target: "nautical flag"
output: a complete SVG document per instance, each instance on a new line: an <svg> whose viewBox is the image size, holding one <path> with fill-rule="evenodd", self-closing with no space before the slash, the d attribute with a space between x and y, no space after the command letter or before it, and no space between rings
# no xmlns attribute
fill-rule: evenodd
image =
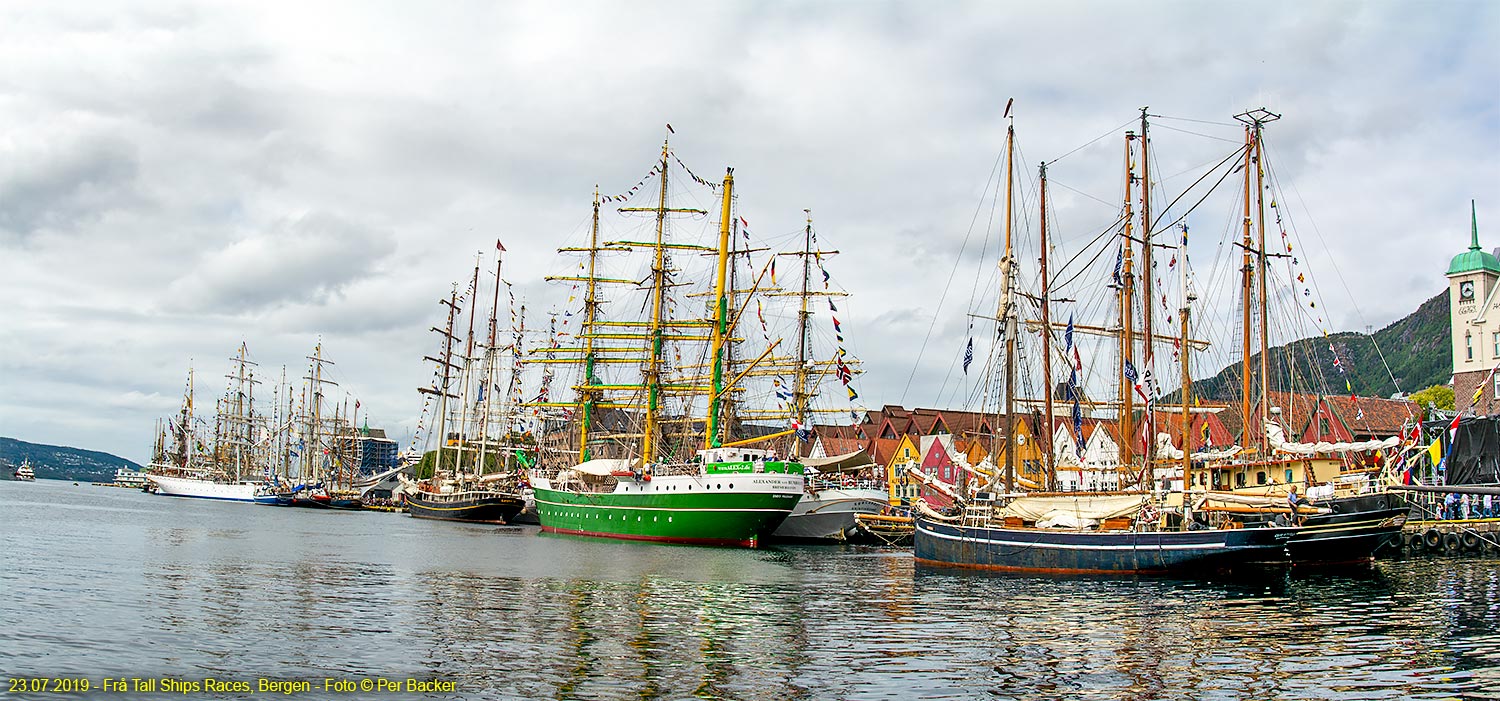
<svg viewBox="0 0 1500 701"><path fill-rule="evenodd" d="M832 322L836 331L837 332L841 333L841 325L839 321L836 317L832 317Z"/></svg>
<svg viewBox="0 0 1500 701"><path fill-rule="evenodd" d="M964 355L963 364L963 370L966 375L973 358L973 342L972 337L968 339L967 347Z"/></svg>
<svg viewBox="0 0 1500 701"><path fill-rule="evenodd" d="M1134 384L1138 378L1138 373L1130 360L1126 359L1124 362L1123 374L1126 380Z"/></svg>
<svg viewBox="0 0 1500 701"><path fill-rule="evenodd" d="M834 312L838 311L832 300L830 298L829 302L830 310Z"/></svg>
<svg viewBox="0 0 1500 701"><path fill-rule="evenodd" d="M1119 287L1123 286L1122 276L1123 272L1123 243L1119 248L1117 254L1117 260L1114 267L1113 274L1113 283L1115 287Z"/></svg>
<svg viewBox="0 0 1500 701"><path fill-rule="evenodd" d="M1154 401L1157 395L1156 381L1152 369L1148 366L1142 374L1141 382L1136 385L1137 392L1141 392L1144 387L1144 391L1143 395L1149 402Z"/></svg>
<svg viewBox="0 0 1500 701"><path fill-rule="evenodd" d="M852 400L857 399L859 395L857 393L854 388L845 386L847 390L849 399Z"/></svg>
<svg viewBox="0 0 1500 701"><path fill-rule="evenodd" d="M1007 118L1011 110L1013 103L1014 99L1013 97L1008 99L1002 118Z"/></svg>
<svg viewBox="0 0 1500 701"><path fill-rule="evenodd" d="M1064 338L1065 344L1065 349L1072 349L1073 345L1073 339L1074 325L1073 316L1070 314L1069 320L1065 330Z"/></svg>
<svg viewBox="0 0 1500 701"><path fill-rule="evenodd" d="M770 266L769 272L772 285L776 285L775 259L773 256Z"/></svg>
<svg viewBox="0 0 1500 701"><path fill-rule="evenodd" d="M669 131L671 133L675 134L675 131L670 124L671 123L666 123L666 127Z"/></svg>
<svg viewBox="0 0 1500 701"><path fill-rule="evenodd" d="M497 239L497 248L499 251L504 252L507 250L503 245L499 239Z"/></svg>
<svg viewBox="0 0 1500 701"><path fill-rule="evenodd" d="M830 277L829 273L825 270L821 270L823 277L823 281L826 290L829 284Z"/></svg>
<svg viewBox="0 0 1500 701"><path fill-rule="evenodd" d="M1072 410L1073 431L1075 439L1075 457L1081 455L1083 442L1082 433L1082 416L1081 407L1075 395Z"/></svg>

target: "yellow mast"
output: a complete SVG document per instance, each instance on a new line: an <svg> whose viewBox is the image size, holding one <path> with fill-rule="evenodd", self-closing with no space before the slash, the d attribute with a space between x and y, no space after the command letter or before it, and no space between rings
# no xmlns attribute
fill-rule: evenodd
<svg viewBox="0 0 1500 701"><path fill-rule="evenodd" d="M720 233L717 258L717 272L715 290L715 317L711 343L712 371L705 448L712 448L721 446L723 427L719 425L720 413L720 400L725 388L724 381L724 349L728 335L728 316L726 292L726 281L729 259L728 253L732 218L732 200L733 181L732 168L728 168L724 178Z"/></svg>

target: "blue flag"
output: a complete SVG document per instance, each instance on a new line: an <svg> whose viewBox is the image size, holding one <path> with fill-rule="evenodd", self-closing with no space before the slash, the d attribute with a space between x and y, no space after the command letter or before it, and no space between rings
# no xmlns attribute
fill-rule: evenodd
<svg viewBox="0 0 1500 701"><path fill-rule="evenodd" d="M1119 287L1123 285L1122 277L1123 269L1123 243L1118 250L1117 255L1117 260L1114 267L1113 276L1114 286Z"/></svg>
<svg viewBox="0 0 1500 701"><path fill-rule="evenodd" d="M972 338L969 337L963 361L963 371L966 375L973 358L973 345Z"/></svg>

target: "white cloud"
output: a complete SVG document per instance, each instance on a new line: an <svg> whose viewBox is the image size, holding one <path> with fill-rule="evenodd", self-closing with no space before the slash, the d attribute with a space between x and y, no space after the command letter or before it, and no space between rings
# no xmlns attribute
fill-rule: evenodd
<svg viewBox="0 0 1500 701"><path fill-rule="evenodd" d="M853 296L840 305L851 351L866 361L858 386L867 405L963 400L949 367L970 333L968 311L991 309L997 213L983 193L1004 141L1005 99L1016 97L1020 176L1034 181L1038 161L1052 161L1053 238L1062 257L1074 254L1115 219L1121 197L1121 127L1151 105L1157 178L1173 194L1236 146L1231 114L1263 104L1285 115L1268 132L1276 178L1289 189L1288 213L1335 330L1385 325L1443 288L1446 260L1467 245L1467 200L1478 197L1481 243L1493 247L1500 214L1484 197L1500 189L1500 13L1488 2L1228 5L1164 1L1129 7L1095 3L506 3L381 4L172 3L112 8L10 2L0 14L0 112L0 295L10 302L0 343L0 433L145 458L161 397L177 396L189 360L211 378L242 339L266 365L299 367L319 337L376 422L414 427L438 298L471 270L474 252L507 242L507 273L534 314L560 307L566 291L539 279L571 268L552 249L582 240L592 188L627 189L650 167L670 121L675 151L704 178L735 166L742 212L762 239L790 247L811 208L822 243L842 250L827 266ZM1205 292L1231 284L1210 245L1238 223L1232 204L1213 198L1193 214L1195 261ZM1021 197L1023 262L1035 259L1035 184ZM1099 313L1098 289L1081 288L1076 312ZM609 220L605 227L621 234L640 222Z"/></svg>

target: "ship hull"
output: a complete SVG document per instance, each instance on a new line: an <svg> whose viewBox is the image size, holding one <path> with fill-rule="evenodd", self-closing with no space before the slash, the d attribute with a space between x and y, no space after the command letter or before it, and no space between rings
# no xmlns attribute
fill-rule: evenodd
<svg viewBox="0 0 1500 701"><path fill-rule="evenodd" d="M792 512L772 534L773 539L819 540L844 540L857 530L856 517L860 514L881 514L888 503L888 494L882 490L862 489L824 489L802 497Z"/></svg>
<svg viewBox="0 0 1500 701"><path fill-rule="evenodd" d="M620 480L613 492L586 492L556 489L534 484L538 516L543 532L649 542L723 546L756 547L787 518L801 497L804 483L801 474L759 473L658 476L648 481Z"/></svg>
<svg viewBox="0 0 1500 701"><path fill-rule="evenodd" d="M1243 568L1257 568L1286 562L1286 544L1297 529L1269 528L1151 532L1113 531L1079 531L959 526L918 517L913 542L915 559L925 564L1002 571L1073 574L1212 575Z"/></svg>
<svg viewBox="0 0 1500 701"><path fill-rule="evenodd" d="M237 483L222 483L196 479L158 475L147 475L147 480L155 487L158 494L168 496L254 503L258 484L245 482Z"/></svg>
<svg viewBox="0 0 1500 701"><path fill-rule="evenodd" d="M434 495L413 491L405 494L408 513L414 518L463 522L504 524L511 523L524 506L524 502L519 495L499 493L475 492L464 492L456 494Z"/></svg>
<svg viewBox="0 0 1500 701"><path fill-rule="evenodd" d="M1307 517L1302 523L1302 528L1286 544L1293 565L1299 567L1360 564L1372 561L1382 550L1399 550L1402 531L1407 515L1407 508L1395 508Z"/></svg>

